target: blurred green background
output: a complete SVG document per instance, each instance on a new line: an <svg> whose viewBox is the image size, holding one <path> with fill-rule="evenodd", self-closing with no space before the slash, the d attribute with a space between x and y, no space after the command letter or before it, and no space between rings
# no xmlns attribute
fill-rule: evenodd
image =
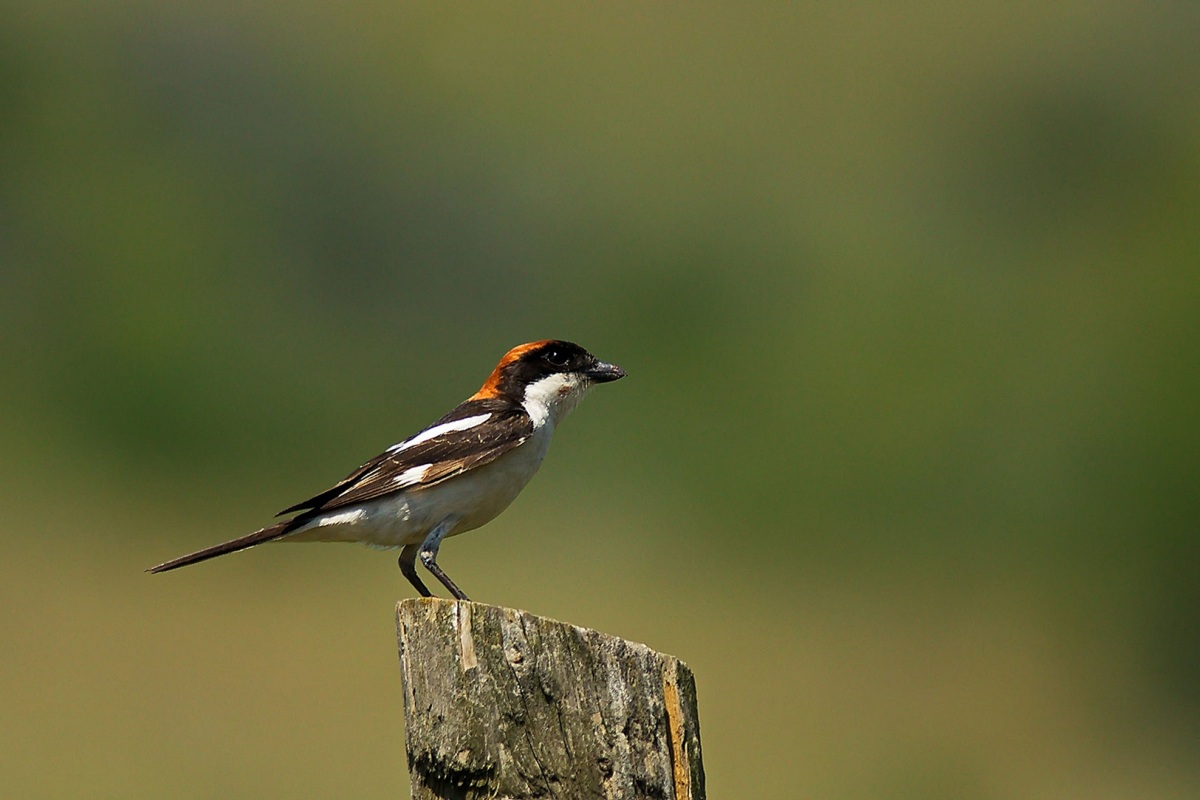
<svg viewBox="0 0 1200 800"><path fill-rule="evenodd" d="M1193 3L609 4L45 3L0 10L0 445L5 527L0 571L0 768L6 797L407 797L393 603L412 594L386 553L345 545L270 546L154 578L144 567L255 528L470 395L508 346L541 337L570 338L628 369L628 380L599 390L561 430L541 475L504 517L444 547L442 563L473 596L640 640L685 659L696 672L711 798L1197 798L1200 786L1200 7Z"/></svg>

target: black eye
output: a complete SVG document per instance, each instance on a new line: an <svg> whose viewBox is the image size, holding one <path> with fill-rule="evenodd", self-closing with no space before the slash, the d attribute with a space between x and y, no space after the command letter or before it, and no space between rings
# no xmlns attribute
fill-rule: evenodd
<svg viewBox="0 0 1200 800"><path fill-rule="evenodd" d="M556 347L552 347L545 351L543 355L543 359L552 366L558 368L562 368L567 366L569 359L569 355L563 350Z"/></svg>

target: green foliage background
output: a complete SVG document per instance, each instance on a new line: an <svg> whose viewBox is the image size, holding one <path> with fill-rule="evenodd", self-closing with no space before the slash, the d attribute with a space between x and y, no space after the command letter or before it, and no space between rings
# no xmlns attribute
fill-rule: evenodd
<svg viewBox="0 0 1200 800"><path fill-rule="evenodd" d="M409 593L388 555L354 546L271 546L170 575L143 575L146 566L252 529L466 397L509 345L544 336L571 338L628 369L628 380L600 390L562 429L543 472L506 516L444 548L443 563L471 595L637 639L686 659L698 677L710 796L858 798L1188 798L1200 795L1200 17L1193 3L589 4L67 3L50 0L0 9L0 476L4 490L0 599L0 747L8 797L401 797L407 792L392 606Z"/></svg>

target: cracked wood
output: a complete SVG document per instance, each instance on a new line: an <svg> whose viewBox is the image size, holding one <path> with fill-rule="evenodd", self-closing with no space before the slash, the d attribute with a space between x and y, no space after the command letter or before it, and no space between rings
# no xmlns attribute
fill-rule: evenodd
<svg viewBox="0 0 1200 800"><path fill-rule="evenodd" d="M599 798L701 800L705 797L694 678L685 663L636 643L508 608L430 598L401 601L396 611L404 696L407 754L414 800L494 798Z"/></svg>

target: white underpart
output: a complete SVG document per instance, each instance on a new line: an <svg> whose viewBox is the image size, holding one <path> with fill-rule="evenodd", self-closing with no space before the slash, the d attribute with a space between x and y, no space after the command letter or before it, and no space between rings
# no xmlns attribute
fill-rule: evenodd
<svg viewBox="0 0 1200 800"><path fill-rule="evenodd" d="M407 469L399 475L393 478L393 482L400 486L409 486L420 482L424 476L431 468L432 464L424 464Z"/></svg>
<svg viewBox="0 0 1200 800"><path fill-rule="evenodd" d="M545 456L555 427L573 409L592 386L592 382L582 375L557 374L540 379L527 387L521 403L533 422L533 433L526 442L494 461L431 487L415 487L385 495L343 510L316 517L285 538L291 541L335 541L360 542L383 547L397 547L421 542L434 527L448 520L454 524L446 536L454 536L483 526L508 507L537 471ZM390 449L396 451L412 446L448 430L464 430L482 423L492 415L486 414L434 427ZM430 465L419 465L400 474L401 479L428 469Z"/></svg>
<svg viewBox="0 0 1200 800"><path fill-rule="evenodd" d="M572 373L559 373L544 377L528 385L525 389L522 403L525 410L529 415L536 430L547 424L553 428L575 408L591 386L591 382L580 375Z"/></svg>
<svg viewBox="0 0 1200 800"><path fill-rule="evenodd" d="M542 425L525 443L490 463L428 488L416 486L316 517L286 537L284 541L333 541L360 542L381 547L397 547L421 542L434 527L448 519L455 520L446 536L453 536L482 526L508 507L537 471L546 453L552 433L552 425Z"/></svg>
<svg viewBox="0 0 1200 800"><path fill-rule="evenodd" d="M437 425L427 429L407 440L387 448L388 452L399 452L446 433L470 429L486 422L493 414L485 413Z"/></svg>

